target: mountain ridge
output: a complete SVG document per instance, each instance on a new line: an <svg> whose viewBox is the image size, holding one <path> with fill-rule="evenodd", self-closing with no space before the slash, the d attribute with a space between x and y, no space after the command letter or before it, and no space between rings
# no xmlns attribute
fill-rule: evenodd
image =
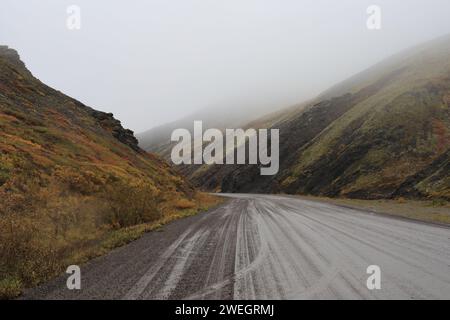
<svg viewBox="0 0 450 320"><path fill-rule="evenodd" d="M184 166L179 167L195 185L207 190L219 190L225 192L284 192L339 197L372 198L413 197L450 199L450 178L448 172L450 137L450 34L402 51L347 79L326 90L310 103L275 113L263 119L250 122L280 129L280 172L272 177L259 176L258 166L222 166L218 165Z"/></svg>

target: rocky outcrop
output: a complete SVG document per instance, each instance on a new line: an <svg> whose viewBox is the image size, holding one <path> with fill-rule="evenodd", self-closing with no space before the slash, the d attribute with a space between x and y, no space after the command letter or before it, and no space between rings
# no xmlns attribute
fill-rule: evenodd
<svg viewBox="0 0 450 320"><path fill-rule="evenodd" d="M111 132L114 137L121 142L127 145L134 150L138 152L144 152L138 145L138 139L134 136L134 132L131 130L123 128L120 121L114 118L113 113L107 113L91 109L90 112L93 117L98 120L99 124L105 129Z"/></svg>

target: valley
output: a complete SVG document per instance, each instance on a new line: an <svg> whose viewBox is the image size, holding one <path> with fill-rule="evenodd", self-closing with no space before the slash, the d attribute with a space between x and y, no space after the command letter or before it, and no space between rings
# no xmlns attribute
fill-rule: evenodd
<svg viewBox="0 0 450 320"><path fill-rule="evenodd" d="M280 133L280 168L276 176L260 176L258 165L179 165L179 169L195 186L208 191L237 192L282 193L365 199L394 199L400 197L411 199L450 199L450 36L447 35L401 52L336 85L312 100L250 121L243 128L261 128L278 129ZM161 131L156 135L163 138L146 148L150 151L156 152L169 161L168 156L173 145L168 142L170 132ZM227 152L231 153L245 147L248 141ZM221 127L233 126L225 121Z"/></svg>

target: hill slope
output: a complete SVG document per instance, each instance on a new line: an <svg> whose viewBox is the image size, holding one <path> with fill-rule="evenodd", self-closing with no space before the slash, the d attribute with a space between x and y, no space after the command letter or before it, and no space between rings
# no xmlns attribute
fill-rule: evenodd
<svg viewBox="0 0 450 320"><path fill-rule="evenodd" d="M130 234L112 232L123 229L129 232L134 225L157 221L183 209L194 209L198 207L194 188L161 159L140 149L132 132L123 128L113 115L95 110L43 84L28 71L15 50L0 45L0 198L0 296L10 296L15 289L32 284L57 272L67 264L101 252L105 247L110 247L128 238Z"/></svg>
<svg viewBox="0 0 450 320"><path fill-rule="evenodd" d="M190 177L194 183L206 189L221 190L227 192L281 192L363 198L388 198L397 196L443 198L450 199L450 36L446 36L400 53L330 89L305 108L287 111L288 116L278 113L271 119L264 119L261 123L271 123L272 127L280 129L280 172L272 177L260 176L258 166L203 166L202 170L195 170Z"/></svg>
<svg viewBox="0 0 450 320"><path fill-rule="evenodd" d="M114 119L113 114L97 111L45 85L31 75L14 50L0 46L0 124L2 139L0 143L2 158L0 170L1 174L0 185L9 184L19 176L17 172L22 166L26 167L28 175L37 175L44 180L62 168L73 170L80 174L88 172L118 178L147 178L158 187L171 187L165 182L179 179L175 172L162 160L140 149L132 131L123 128L118 120ZM183 182L179 186L180 193L191 193L192 189L188 184Z"/></svg>
<svg viewBox="0 0 450 320"><path fill-rule="evenodd" d="M170 141L172 131L178 128L185 128L192 132L193 132L193 123L197 120L201 120L205 128L225 128L230 123L234 123L238 122L239 116L225 112L222 114L218 115L208 109L204 109L193 114L176 121L156 127L141 133L137 134L137 139L138 137L140 147L148 151L157 153L165 158L169 158L172 147L176 144Z"/></svg>

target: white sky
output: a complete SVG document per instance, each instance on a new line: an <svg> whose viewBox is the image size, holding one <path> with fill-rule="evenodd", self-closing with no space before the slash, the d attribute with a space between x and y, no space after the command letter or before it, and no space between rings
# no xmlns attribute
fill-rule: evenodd
<svg viewBox="0 0 450 320"><path fill-rule="evenodd" d="M0 42L16 49L29 68L40 80L96 109L112 112L127 127L139 132L189 114L198 109L224 107L236 112L245 107L257 107L265 111L290 105L312 97L330 86L402 49L450 32L450 1L446 0L307 0L149 0L145 1L79 0L0 0ZM382 10L382 30L372 32L366 28L366 8L372 4L378 4ZM81 8L81 30L71 31L66 28L66 7L74 4Z"/></svg>

